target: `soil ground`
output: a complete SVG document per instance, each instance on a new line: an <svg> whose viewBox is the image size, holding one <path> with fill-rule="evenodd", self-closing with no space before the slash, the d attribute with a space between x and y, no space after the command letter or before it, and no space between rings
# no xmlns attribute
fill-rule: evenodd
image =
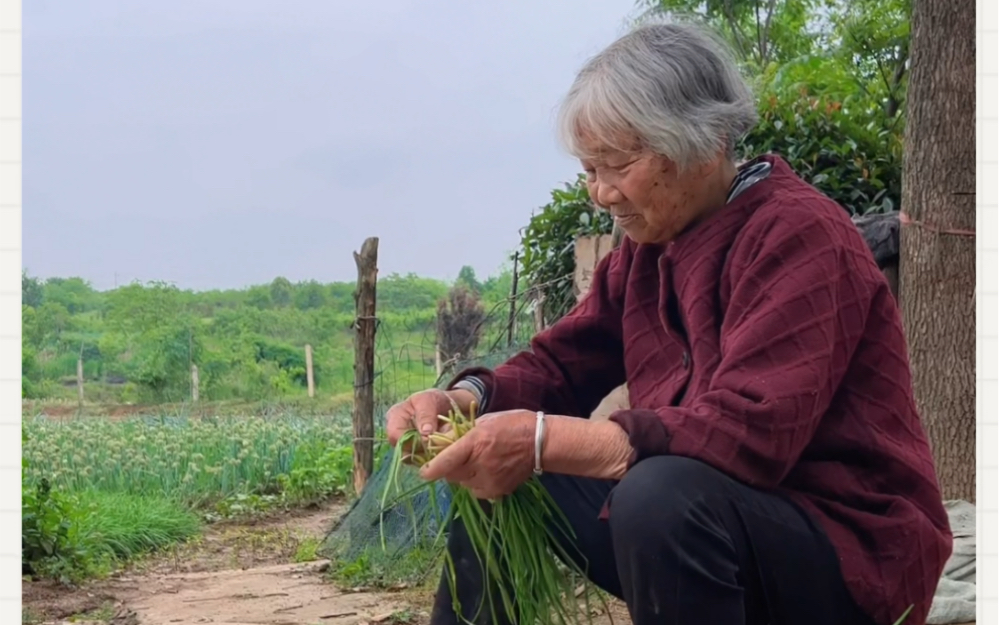
<svg viewBox="0 0 999 625"><path fill-rule="evenodd" d="M329 564L320 560L303 562L345 508L336 504L315 510L297 512L247 524L230 523L210 526L199 540L141 562L109 578L72 589L53 583L25 582L23 586L23 623L35 625L201 625L359 625L363 624L418 625L426 624L431 592L427 589L410 589L388 592L336 588L323 574ZM622 605L612 605L613 624L630 625ZM612 622L602 615L600 625L608 625Z"/></svg>
<svg viewBox="0 0 999 625"><path fill-rule="evenodd" d="M426 625L432 592L429 588L404 589L392 592L337 588L324 574L329 563L308 557L346 507L336 503L317 509L287 513L277 517L245 523L227 523L210 526L198 540L136 564L106 580L71 589L54 583L25 582L23 586L24 625L315 625ZM597 615L592 625L631 625L625 606L615 601L610 604L610 615Z"/></svg>

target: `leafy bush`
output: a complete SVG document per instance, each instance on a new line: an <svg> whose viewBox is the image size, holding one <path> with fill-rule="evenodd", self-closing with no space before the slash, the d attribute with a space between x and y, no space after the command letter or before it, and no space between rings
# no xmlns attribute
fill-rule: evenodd
<svg viewBox="0 0 999 625"><path fill-rule="evenodd" d="M771 152L783 157L798 175L844 207L850 214L898 210L901 192L901 155L902 121L899 116L888 118L880 102L859 91L849 76L837 75L837 65L815 58L788 65L772 77L763 77L767 90L758 107L760 122L738 143L737 152L746 159Z"/></svg>
<svg viewBox="0 0 999 625"><path fill-rule="evenodd" d="M255 342L256 352L256 361L260 363L267 361L272 362L277 365L281 372L286 374L291 386L307 387L307 370L304 349L270 340L264 337L258 337ZM314 381L318 385L323 375L323 366L314 360L313 369Z"/></svg>
<svg viewBox="0 0 999 625"><path fill-rule="evenodd" d="M53 488L47 476L33 481L28 478L30 465L27 457L22 459L22 574L54 576L66 581L74 579L86 568L88 553L81 541L76 521L80 515L76 500ZM27 434L22 431L22 446L29 441Z"/></svg>
<svg viewBox="0 0 999 625"><path fill-rule="evenodd" d="M77 522L79 511L75 500L53 489L48 479L43 478L35 483L27 483L22 479L22 575L53 576L68 582L80 577L80 572L87 570L88 553L81 540Z"/></svg>
<svg viewBox="0 0 999 625"><path fill-rule="evenodd" d="M277 477L283 497L289 504L300 505L310 505L326 499L333 495L348 493L353 464L353 447L349 445L331 446L328 441L317 439L303 444L295 450L291 467L288 473Z"/></svg>
<svg viewBox="0 0 999 625"><path fill-rule="evenodd" d="M22 344L22 398L32 398L36 397L36 389L35 382L37 382L39 371L35 350L29 345Z"/></svg>
<svg viewBox="0 0 999 625"><path fill-rule="evenodd" d="M583 235L606 234L611 232L613 223L609 213L596 209L589 196L583 176L579 176L574 183L552 191L550 202L533 215L527 227L523 229L521 240L521 259L522 275L527 283L544 294L543 310L546 323L552 323L566 313L575 303L572 276L575 267L574 248L576 239Z"/></svg>

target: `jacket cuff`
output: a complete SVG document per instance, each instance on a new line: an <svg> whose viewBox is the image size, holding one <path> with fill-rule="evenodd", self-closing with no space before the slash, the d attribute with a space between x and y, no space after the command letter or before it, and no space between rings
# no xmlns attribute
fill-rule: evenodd
<svg viewBox="0 0 999 625"><path fill-rule="evenodd" d="M473 377L480 383L476 386L482 386L482 391L481 405L478 406L478 414L484 414L487 407L494 400L495 376L491 370L483 367L471 367L463 370L456 374L445 387L446 391L454 390L457 384L468 378Z"/></svg>
<svg viewBox="0 0 999 625"><path fill-rule="evenodd" d="M667 454L669 450L670 435L665 425L655 411L644 409L628 409L614 412L610 415L609 420L619 425L627 434L631 445L635 452L628 466L630 467L645 458Z"/></svg>

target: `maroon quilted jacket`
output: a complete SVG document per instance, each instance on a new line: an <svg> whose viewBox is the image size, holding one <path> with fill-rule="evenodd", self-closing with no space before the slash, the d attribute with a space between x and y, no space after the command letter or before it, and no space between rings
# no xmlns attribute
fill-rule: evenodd
<svg viewBox="0 0 999 625"><path fill-rule="evenodd" d="M907 351L897 304L861 236L842 208L797 177L782 159L765 156L773 165L772 175L747 189L726 207L664 247L624 243L597 267L590 292L570 314L534 338L532 348L493 370L468 370L486 384L489 412L520 408L577 416L588 416L606 394L626 380L632 408L610 416L627 431L640 457L666 453L697 458L750 485L786 492L816 518L838 551L843 576L859 605L879 622L889 625L913 604L907 623L923 623L952 543L928 443L913 402Z"/></svg>

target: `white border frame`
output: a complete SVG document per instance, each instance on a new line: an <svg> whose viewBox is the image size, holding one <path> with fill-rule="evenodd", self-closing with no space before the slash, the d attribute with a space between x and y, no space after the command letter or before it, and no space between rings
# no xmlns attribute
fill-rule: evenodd
<svg viewBox="0 0 999 625"><path fill-rule="evenodd" d="M18 429L20 424L20 355L21 349L20 294L17 289L21 266L21 38L21 0L1 0L0 5L0 494L0 599L0 622L14 623L20 616L20 575L18 538L20 521L16 505L21 496L19 482L21 449Z"/></svg>
<svg viewBox="0 0 999 625"><path fill-rule="evenodd" d="M19 492L20 439L16 430L20 423L20 296L16 286L21 269L21 140L22 94L21 64L22 19L21 0L0 0L0 488L3 498L0 515L0 622L19 623L20 590L16 528L20 523L16 508ZM996 230L997 193L994 187L999 175L999 119L993 98L999 89L999 64L993 65L991 45L982 45L999 33L995 4L986 13L984 0L976 0L978 52L976 67L978 77L977 108L977 226L978 238L977 263L977 405L980 434L977 438L979 574L978 623L999 623L999 595L996 588L999 575L999 552L992 539L999 516L996 482L999 466L989 451L999 435L999 370L994 351L999 341L999 323L994 319L999 309L999 239ZM986 72L986 64L996 70Z"/></svg>

